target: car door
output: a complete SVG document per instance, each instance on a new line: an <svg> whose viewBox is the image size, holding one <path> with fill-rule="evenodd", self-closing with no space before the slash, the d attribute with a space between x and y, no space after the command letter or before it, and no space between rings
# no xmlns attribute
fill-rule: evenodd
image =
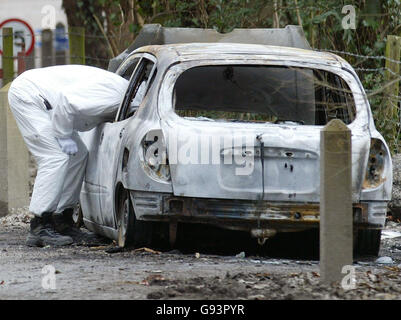
<svg viewBox="0 0 401 320"><path fill-rule="evenodd" d="M100 190L98 169L99 171L99 159L98 155L99 149L99 140L101 136L101 127L94 127L91 131L79 132L80 137L86 146L88 151L88 157L85 175L80 196L80 202L85 219L101 225L102 223L102 218L100 214L100 201L99 196Z"/></svg>
<svg viewBox="0 0 401 320"><path fill-rule="evenodd" d="M132 74L128 88L115 120L113 123L105 123L102 128L102 132L99 149L100 161L99 170L99 180L101 192L100 195L100 206L104 225L110 227L115 228L114 210L114 205L117 170L122 156L122 144L127 131L127 127L132 121L135 116L136 109L132 107L133 101L138 104L134 107L139 107L144 95L141 96L142 99L138 99L140 92L140 88L146 92L149 77L154 69L155 63L154 57L143 53Z"/></svg>
<svg viewBox="0 0 401 320"><path fill-rule="evenodd" d="M103 224L103 218L101 212L100 199L107 191L105 187L100 182L103 172L109 172L108 168L104 166L101 160L107 148L102 144L105 132L109 131L118 130L117 126L110 126L111 123L103 123L89 131L81 132L79 134L81 138L87 147L88 151L88 161L80 199L81 205L86 218L91 221L101 225ZM134 54L123 63L116 72L119 75L129 81L137 66L143 54Z"/></svg>

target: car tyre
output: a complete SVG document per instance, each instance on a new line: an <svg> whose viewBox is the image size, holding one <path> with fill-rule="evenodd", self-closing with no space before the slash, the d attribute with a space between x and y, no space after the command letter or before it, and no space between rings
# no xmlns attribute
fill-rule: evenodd
<svg viewBox="0 0 401 320"><path fill-rule="evenodd" d="M381 230L361 229L357 231L355 248L356 254L378 256L380 248L381 236Z"/></svg>
<svg viewBox="0 0 401 320"><path fill-rule="evenodd" d="M117 189L118 193L117 206L116 210L117 216L118 240L118 245L121 247L133 246L134 247L142 247L149 246L151 239L151 224L146 222L137 220L135 214L133 206L130 197L129 191L121 186Z"/></svg>

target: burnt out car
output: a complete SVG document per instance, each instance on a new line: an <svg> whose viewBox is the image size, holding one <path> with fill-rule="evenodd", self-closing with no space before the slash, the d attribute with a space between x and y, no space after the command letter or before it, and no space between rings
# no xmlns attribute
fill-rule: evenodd
<svg viewBox="0 0 401 320"><path fill-rule="evenodd" d="M226 228L247 231L261 243L278 232L300 231L319 227L320 180L319 175L320 147L320 130L332 119L341 119L352 132L352 186L353 216L358 247L364 252L378 254L381 229L384 225L392 186L392 166L390 153L385 141L375 127L367 96L353 68L344 59L332 54L290 47L237 43L186 43L143 46L126 55L115 72L131 81L114 122L103 124L82 135L89 152L87 170L81 194L81 204L85 225L91 230L117 240L122 247L130 240L137 244L142 243L149 235L145 230L154 222L170 223L170 241L174 242L177 223L204 223Z"/></svg>

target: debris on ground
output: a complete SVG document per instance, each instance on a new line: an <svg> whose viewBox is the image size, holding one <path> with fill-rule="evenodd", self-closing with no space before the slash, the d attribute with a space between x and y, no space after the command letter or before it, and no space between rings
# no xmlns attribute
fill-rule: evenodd
<svg viewBox="0 0 401 320"><path fill-rule="evenodd" d="M391 257L385 256L384 257L380 257L374 261L376 262L374 263L383 264L391 264L393 263L393 259Z"/></svg>
<svg viewBox="0 0 401 320"><path fill-rule="evenodd" d="M90 245L89 250L93 251L106 250L112 248L114 248L114 246L106 245L103 245L99 246L91 246Z"/></svg>
<svg viewBox="0 0 401 320"><path fill-rule="evenodd" d="M387 230L383 230L381 236L382 241L384 239L390 239L394 238L401 237L401 232Z"/></svg>
<svg viewBox="0 0 401 320"><path fill-rule="evenodd" d="M245 252L241 252L234 257L241 259L245 258Z"/></svg>
<svg viewBox="0 0 401 320"><path fill-rule="evenodd" d="M110 248L110 246L104 251L109 254L110 254L122 252L124 251L124 247L116 246L111 246Z"/></svg>
<svg viewBox="0 0 401 320"><path fill-rule="evenodd" d="M381 299L401 299L401 236L401 224L393 221L388 221L383 233L380 257L355 257L355 289L345 290L339 282L331 286L321 285L320 280L318 259L311 259L303 257L289 258L284 249L278 256L250 253L249 248L244 251L239 250L225 254L209 254L198 247L190 253L179 247L173 250L162 252L153 247L124 250L115 243L90 247L84 246L71 246L60 248L29 248L24 245L31 216L26 208L0 219L0 258L2 265L0 272L0 299L41 299L45 298L60 299L211 299L263 300L268 299ZM56 272L57 286L64 289L50 292L42 291L38 279L42 276L42 268L48 264L54 265ZM123 252L117 255L109 255L104 252Z"/></svg>
<svg viewBox="0 0 401 320"><path fill-rule="evenodd" d="M143 247L142 248L138 248L132 251L136 253L141 252L145 252L155 254L161 254L161 251L154 250L149 248Z"/></svg>
<svg viewBox="0 0 401 320"><path fill-rule="evenodd" d="M4 217L0 217L0 226L25 227L29 224L31 219L33 218L33 214L30 213L28 207L23 207L25 208L11 209L10 208L10 213Z"/></svg>

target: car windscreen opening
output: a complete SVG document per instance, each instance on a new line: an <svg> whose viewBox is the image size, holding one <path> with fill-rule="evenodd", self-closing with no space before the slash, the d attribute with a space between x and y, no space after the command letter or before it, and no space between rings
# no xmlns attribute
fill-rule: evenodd
<svg viewBox="0 0 401 320"><path fill-rule="evenodd" d="M287 123L310 125L324 125L332 119L340 119L347 124L351 123L354 119L356 114L354 100L351 91L345 81L336 74L322 70L296 67L255 65L213 65L195 67L184 71L178 78L174 87L173 104L175 111L179 116L193 119L204 120Z"/></svg>

